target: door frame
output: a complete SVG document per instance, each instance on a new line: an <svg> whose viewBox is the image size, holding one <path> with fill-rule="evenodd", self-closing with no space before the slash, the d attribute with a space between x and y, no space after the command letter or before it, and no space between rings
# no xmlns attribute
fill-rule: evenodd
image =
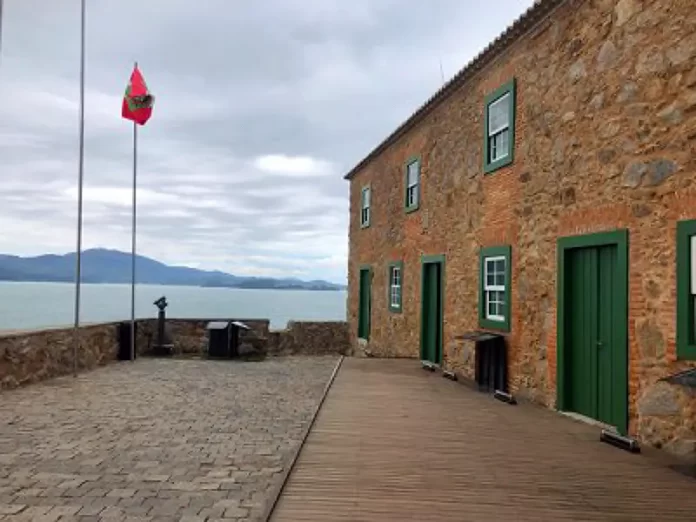
<svg viewBox="0 0 696 522"><path fill-rule="evenodd" d="M436 348L436 364L441 364L443 359L444 312L445 278L445 254L439 254L437 255L421 255L421 285L420 294L421 306L420 329L420 359L425 361L424 352L425 347L424 330L425 302L423 298L425 287L425 275L426 265L433 264L440 264L440 275L439 279L440 289L440 302L439 304L442 315L439 326L439 342Z"/></svg>
<svg viewBox="0 0 696 522"><path fill-rule="evenodd" d="M369 342L371 331L372 313L371 315L372 305L372 287L373 271L371 265L360 265L359 269L358 292L358 327L357 335L358 339L363 339ZM367 334L365 338L360 336L361 331L362 309L362 276L363 272L368 272L369 290L369 296L368 294L369 305L367 315Z"/></svg>
<svg viewBox="0 0 696 522"><path fill-rule="evenodd" d="M569 252L574 249L607 246L616 246L618 279L616 288L619 297L616 312L618 321L616 333L615 368L618 368L617 387L624 390L623 404L616 428L621 434L626 435L628 428L628 398L629 392L628 381L629 357L628 334L628 289L629 269L628 265L629 239L628 229L619 229L611 231L557 238L557 347L557 410L564 411L568 405L568 383L566 379L568 369L565 364L566 354L566 322L569 318L566 313L568 295L565 280Z"/></svg>

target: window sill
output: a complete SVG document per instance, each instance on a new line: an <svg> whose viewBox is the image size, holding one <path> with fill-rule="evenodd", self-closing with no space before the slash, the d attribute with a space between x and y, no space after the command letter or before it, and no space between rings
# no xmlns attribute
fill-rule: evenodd
<svg viewBox="0 0 696 522"><path fill-rule="evenodd" d="M360 227L361 229L365 229L370 228L370 223L366 223L368 224L361 224Z"/></svg>
<svg viewBox="0 0 696 522"><path fill-rule="evenodd" d="M480 318L479 322L479 326L482 328L504 332L510 332L509 320L501 321L496 321L484 318Z"/></svg>
<svg viewBox="0 0 696 522"><path fill-rule="evenodd" d="M484 164L484 174L490 174L502 168L510 165L513 161L513 157L512 153L506 157L501 159L494 162Z"/></svg>
<svg viewBox="0 0 696 522"><path fill-rule="evenodd" d="M419 204L416 204L416 205L409 207L405 207L405 213L407 214L412 213L418 210L419 210Z"/></svg>
<svg viewBox="0 0 696 522"><path fill-rule="evenodd" d="M696 345L688 344L677 344L677 361L696 361Z"/></svg>
<svg viewBox="0 0 696 522"><path fill-rule="evenodd" d="M402 308L400 307L391 307L390 305L389 310L389 312L396 314L401 314L402 312Z"/></svg>

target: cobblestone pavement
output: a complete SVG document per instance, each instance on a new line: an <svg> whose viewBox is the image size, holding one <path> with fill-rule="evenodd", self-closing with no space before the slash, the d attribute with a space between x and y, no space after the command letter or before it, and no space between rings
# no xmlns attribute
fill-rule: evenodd
<svg viewBox="0 0 696 522"><path fill-rule="evenodd" d="M72 378L66 377L0 394L0 521L79 522L259 520L273 488L294 453L337 361L336 357L294 357L254 362L150 359L116 364Z"/></svg>

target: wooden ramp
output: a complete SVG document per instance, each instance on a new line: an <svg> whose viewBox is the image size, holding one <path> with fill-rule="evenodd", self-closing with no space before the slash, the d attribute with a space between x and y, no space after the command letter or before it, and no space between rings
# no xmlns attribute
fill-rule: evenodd
<svg viewBox="0 0 696 522"><path fill-rule="evenodd" d="M421 369L417 361L346 359L335 381L270 519L274 522L391 521L549 521L572 520L679 521L696 520L696 481L669 469L651 457L631 454L598 442L598 430L543 409L530 406L510 406Z"/></svg>

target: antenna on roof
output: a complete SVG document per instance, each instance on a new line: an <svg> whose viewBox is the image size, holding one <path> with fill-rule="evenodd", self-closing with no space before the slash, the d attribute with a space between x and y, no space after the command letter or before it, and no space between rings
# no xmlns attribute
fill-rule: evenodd
<svg viewBox="0 0 696 522"><path fill-rule="evenodd" d="M444 73L443 69L442 60L441 58L439 62L440 64L440 68L442 84L444 85L445 81Z"/></svg>

